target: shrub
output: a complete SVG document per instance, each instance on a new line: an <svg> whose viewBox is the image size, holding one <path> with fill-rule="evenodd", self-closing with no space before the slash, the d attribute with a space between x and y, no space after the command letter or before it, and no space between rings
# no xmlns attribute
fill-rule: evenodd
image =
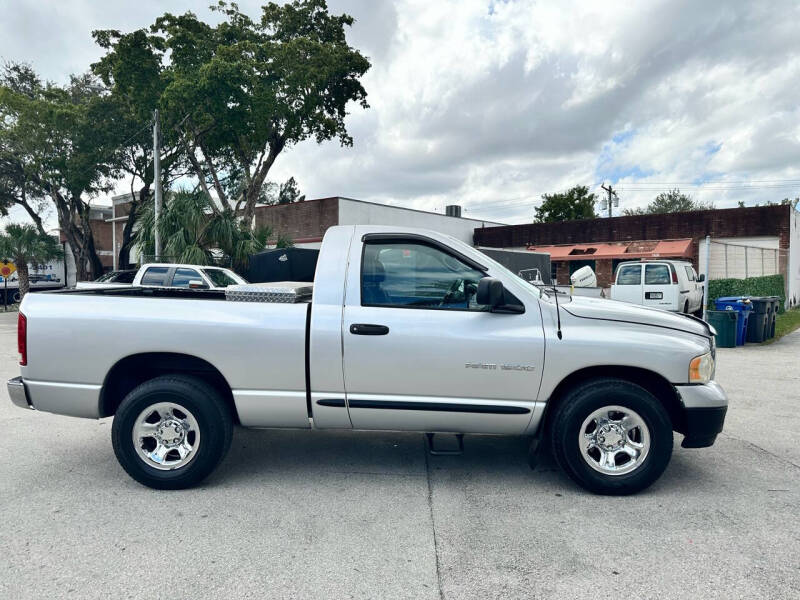
<svg viewBox="0 0 800 600"><path fill-rule="evenodd" d="M783 275L778 274L769 276L753 277L742 279L732 279L734 278L712 280L708 281L708 292L711 308L713 308L713 301L719 297L734 296L778 296L781 300L779 312L784 310L783 304L785 300L785 284Z"/></svg>

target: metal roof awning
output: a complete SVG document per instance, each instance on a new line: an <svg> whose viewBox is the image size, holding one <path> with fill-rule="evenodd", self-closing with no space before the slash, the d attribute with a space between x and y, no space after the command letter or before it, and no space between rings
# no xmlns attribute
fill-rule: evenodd
<svg viewBox="0 0 800 600"><path fill-rule="evenodd" d="M529 251L548 253L552 260L566 261L577 260L620 259L663 258L691 258L691 250L692 238L672 240L653 240L599 243L541 246L527 246Z"/></svg>

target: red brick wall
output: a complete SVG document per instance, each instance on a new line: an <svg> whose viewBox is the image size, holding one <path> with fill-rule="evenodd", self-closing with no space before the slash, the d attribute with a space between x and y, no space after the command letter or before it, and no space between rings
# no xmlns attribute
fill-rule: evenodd
<svg viewBox="0 0 800 600"><path fill-rule="evenodd" d="M570 285L570 270L568 261L558 261L556 264L556 275L557 281L559 285Z"/></svg>
<svg viewBox="0 0 800 600"><path fill-rule="evenodd" d="M112 224L101 220L91 220L90 226L93 233L95 248L98 252L100 260L104 267L109 268L113 266L113 255L99 254L100 251L112 251Z"/></svg>
<svg viewBox="0 0 800 600"><path fill-rule="evenodd" d="M289 204L257 207L255 211L256 227L271 226L274 235L280 234L287 235L296 241L301 240L321 239L327 229L338 223L338 198L332 197Z"/></svg>
<svg viewBox="0 0 800 600"><path fill-rule="evenodd" d="M599 287L607 287L611 285L612 281L612 259L603 259L601 260L596 260L596 267L595 271Z"/></svg>

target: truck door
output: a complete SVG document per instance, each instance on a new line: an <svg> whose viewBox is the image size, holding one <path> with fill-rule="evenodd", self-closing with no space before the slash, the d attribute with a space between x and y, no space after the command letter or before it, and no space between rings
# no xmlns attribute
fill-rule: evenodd
<svg viewBox="0 0 800 600"><path fill-rule="evenodd" d="M625 264L618 267L617 277L612 296L612 299L637 304L642 304L643 299L642 282L642 264Z"/></svg>
<svg viewBox="0 0 800 600"><path fill-rule="evenodd" d="M702 307L703 295L703 287L697 280L697 275L693 267L689 266L685 266L685 270L688 279L691 298L690 305L690 309L692 312Z"/></svg>
<svg viewBox="0 0 800 600"><path fill-rule="evenodd" d="M676 306L676 296L678 285L673 285L672 273L668 264L658 263L649 263L644 265L643 305L663 309L683 310L683 306Z"/></svg>
<svg viewBox="0 0 800 600"><path fill-rule="evenodd" d="M342 334L346 400L353 428L374 429L518 434L524 432L532 417L542 373L544 348L541 314L534 295L521 299L526 309L523 314L502 314L489 312L475 302L478 281L487 274L473 260L437 241L417 236L370 234L353 240L348 270Z"/></svg>

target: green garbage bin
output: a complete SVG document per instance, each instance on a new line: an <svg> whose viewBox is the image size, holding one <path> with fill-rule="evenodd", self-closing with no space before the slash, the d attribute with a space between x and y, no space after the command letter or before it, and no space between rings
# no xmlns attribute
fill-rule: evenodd
<svg viewBox="0 0 800 600"><path fill-rule="evenodd" d="M735 347L737 338L737 326L739 315L739 311L729 310L716 310L712 311L707 311L707 321L716 331L716 343L717 347Z"/></svg>

